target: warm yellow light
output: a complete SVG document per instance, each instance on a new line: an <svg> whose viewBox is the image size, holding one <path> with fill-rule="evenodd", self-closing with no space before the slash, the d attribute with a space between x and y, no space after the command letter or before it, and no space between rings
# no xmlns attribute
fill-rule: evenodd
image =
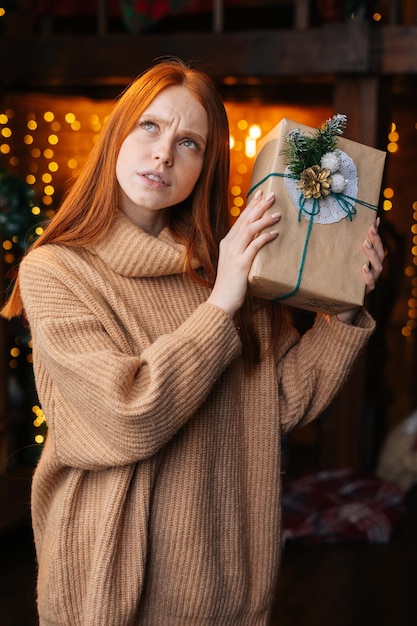
<svg viewBox="0 0 417 626"><path fill-rule="evenodd" d="M3 113L1 113L0 116L0 124L7 124L9 120L7 115Z"/></svg>
<svg viewBox="0 0 417 626"><path fill-rule="evenodd" d="M7 138L11 137L12 133L11 129L7 127L6 127L2 129L1 133L3 136L3 137Z"/></svg>
<svg viewBox="0 0 417 626"><path fill-rule="evenodd" d="M78 164L77 160L75 159L70 159L67 164L69 168L69 169L73 169L77 168Z"/></svg>
<svg viewBox="0 0 417 626"><path fill-rule="evenodd" d="M241 197L236 197L234 200L234 205L239 207L243 206L244 202L244 199Z"/></svg>
<svg viewBox="0 0 417 626"><path fill-rule="evenodd" d="M25 135L23 138L24 143L27 145L29 145L33 143L33 137L30 135Z"/></svg>
<svg viewBox="0 0 417 626"><path fill-rule="evenodd" d="M398 145L395 143L389 143L387 146L387 148L388 152L393 153L395 153L398 149Z"/></svg>
<svg viewBox="0 0 417 626"><path fill-rule="evenodd" d="M47 185L44 187L44 191L45 195L50 196L54 194L55 190L53 186L51 185Z"/></svg>
<svg viewBox="0 0 417 626"><path fill-rule="evenodd" d="M32 185L36 183L36 178L33 174L29 174L28 176L27 174L25 181L26 179L27 184Z"/></svg>
<svg viewBox="0 0 417 626"><path fill-rule="evenodd" d="M6 12L4 8L2 7L0 7L0 17L3 17L4 16Z"/></svg>
<svg viewBox="0 0 417 626"><path fill-rule="evenodd" d="M39 237L42 233L43 235L44 229L42 227L38 226L35 230L35 232Z"/></svg>
<svg viewBox="0 0 417 626"><path fill-rule="evenodd" d="M382 206L384 211L390 211L392 208L392 202L389 200L384 200Z"/></svg>
<svg viewBox="0 0 417 626"><path fill-rule="evenodd" d="M52 134L48 136L48 141L51 145L55 145L57 144L59 140L57 135L56 134Z"/></svg>
<svg viewBox="0 0 417 626"><path fill-rule="evenodd" d="M383 194L385 198L392 198L394 195L394 190L391 188L386 188L383 190Z"/></svg>
<svg viewBox="0 0 417 626"><path fill-rule="evenodd" d="M53 113L54 112L48 111L44 113L44 120L48 122L52 122L53 121L55 117Z"/></svg>
<svg viewBox="0 0 417 626"><path fill-rule="evenodd" d="M0 147L0 152L3 154L9 154L10 152L10 145L8 144L1 144Z"/></svg>
<svg viewBox="0 0 417 626"><path fill-rule="evenodd" d="M241 187L237 185L233 185L231 189L231 194L235 196L237 196L241 194Z"/></svg>
<svg viewBox="0 0 417 626"><path fill-rule="evenodd" d="M10 240L7 240L3 241L2 245L5 250L11 250L13 246L12 242Z"/></svg>
<svg viewBox="0 0 417 626"><path fill-rule="evenodd" d="M399 138L399 136L398 132L395 131L390 133L389 132L388 137L389 141L394 142L398 142Z"/></svg>
<svg viewBox="0 0 417 626"><path fill-rule="evenodd" d="M58 171L59 167L58 163L54 161L53 161L48 164L48 168L51 172L55 172Z"/></svg>
<svg viewBox="0 0 417 626"><path fill-rule="evenodd" d="M50 183L52 179L52 175L49 173L44 173L42 176L42 181L45 183ZM49 194L48 194L46 195L51 195Z"/></svg>
<svg viewBox="0 0 417 626"><path fill-rule="evenodd" d="M27 128L32 131L37 129L37 122L34 120L29 120L27 123Z"/></svg>
<svg viewBox="0 0 417 626"><path fill-rule="evenodd" d="M76 131L80 130L81 126L80 122L77 120L71 124L71 126L72 130Z"/></svg>
<svg viewBox="0 0 417 626"><path fill-rule="evenodd" d="M229 140L229 146L230 150L233 150L235 142L234 136L230 135Z"/></svg>
<svg viewBox="0 0 417 626"><path fill-rule="evenodd" d="M33 206L31 210L32 214L37 215L39 215L41 211L39 207L37 206Z"/></svg>
<svg viewBox="0 0 417 626"><path fill-rule="evenodd" d="M256 154L256 140L251 137L246 137L245 144L245 153L248 158L254 157Z"/></svg>
<svg viewBox="0 0 417 626"><path fill-rule="evenodd" d="M255 124L253 124L249 129L249 133L250 137L254 139L258 139L261 135L261 129L259 125Z"/></svg>
<svg viewBox="0 0 417 626"><path fill-rule="evenodd" d="M44 436L40 435L36 435L35 438L35 442L39 444L42 444L44 441Z"/></svg>
<svg viewBox="0 0 417 626"><path fill-rule="evenodd" d="M59 122L55 121L51 124L51 130L53 130L55 132L59 132L61 129L61 124Z"/></svg>
<svg viewBox="0 0 417 626"><path fill-rule="evenodd" d="M406 337L407 337L411 336L412 332L409 327L403 327L401 331L402 335Z"/></svg>
<svg viewBox="0 0 417 626"><path fill-rule="evenodd" d="M242 119L238 121L237 126L238 129L243 131L247 129L248 128L248 124L247 120L243 119Z"/></svg>
<svg viewBox="0 0 417 626"><path fill-rule="evenodd" d="M373 21L378 22L382 19L382 17L380 13L376 12L375 12L372 17Z"/></svg>
<svg viewBox="0 0 417 626"><path fill-rule="evenodd" d="M15 347L10 350L10 355L15 358L19 356L20 355L20 351L19 348Z"/></svg>
<svg viewBox="0 0 417 626"><path fill-rule="evenodd" d="M41 152L39 148L33 148L31 151L31 156L34 158L39 158L41 156Z"/></svg>
<svg viewBox="0 0 417 626"><path fill-rule="evenodd" d="M45 149L43 154L46 159L50 159L53 158L54 154L54 151L52 149L48 148L46 149Z"/></svg>
<svg viewBox="0 0 417 626"><path fill-rule="evenodd" d="M5 253L4 260L7 264L12 265L15 263L16 259L14 254L10 253L6 254Z"/></svg>
<svg viewBox="0 0 417 626"><path fill-rule="evenodd" d="M235 206L233 206L230 211L230 214L234 217L238 217L240 215L241 211L240 211L239 207Z"/></svg>
<svg viewBox="0 0 417 626"><path fill-rule="evenodd" d="M76 117L73 113L67 113L65 116L65 120L68 124L72 124L75 121Z"/></svg>

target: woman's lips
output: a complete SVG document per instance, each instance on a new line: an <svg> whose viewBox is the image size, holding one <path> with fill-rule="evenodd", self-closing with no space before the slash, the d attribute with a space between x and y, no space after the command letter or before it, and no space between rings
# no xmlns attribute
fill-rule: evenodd
<svg viewBox="0 0 417 626"><path fill-rule="evenodd" d="M169 183L167 179L163 174L155 172L149 171L151 172L142 172L141 175L143 177L148 181L149 181L153 184L151 185L159 186L163 186L168 187Z"/></svg>

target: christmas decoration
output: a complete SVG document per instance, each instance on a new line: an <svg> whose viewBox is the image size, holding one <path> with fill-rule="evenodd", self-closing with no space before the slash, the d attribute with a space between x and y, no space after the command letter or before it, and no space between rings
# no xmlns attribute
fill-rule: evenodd
<svg viewBox="0 0 417 626"><path fill-rule="evenodd" d="M42 217L40 208L35 205L35 193L33 188L25 182L9 173L4 169L0 169L0 232L4 240L10 239L21 254L26 249L27 245L33 242L36 237L35 229L38 225Z"/></svg>
<svg viewBox="0 0 417 626"><path fill-rule="evenodd" d="M323 168L332 172L338 171L340 166L338 156L335 152L339 136L342 135L347 121L347 116L340 114L336 114L320 126L313 135L302 134L298 128L289 132L287 136L287 149L284 151L288 161L288 170L296 179L300 180L303 174L307 169L320 164Z"/></svg>
<svg viewBox="0 0 417 626"><path fill-rule="evenodd" d="M2 242L4 267L10 267L1 278L5 281L6 293L10 290L16 277L18 264L27 248L43 230L41 223L46 217L36 203L36 195L33 187L0 167L0 233ZM2 358L9 358L6 376L7 410L21 415L26 416L37 399L33 376L31 338L26 324L18 316L4 324L6 353ZM25 417L16 438L25 460L36 462L39 450L28 444L28 438L31 443L43 443L44 434L24 432L29 430L30 423ZM37 420L33 424L36 429L43 423L37 413Z"/></svg>

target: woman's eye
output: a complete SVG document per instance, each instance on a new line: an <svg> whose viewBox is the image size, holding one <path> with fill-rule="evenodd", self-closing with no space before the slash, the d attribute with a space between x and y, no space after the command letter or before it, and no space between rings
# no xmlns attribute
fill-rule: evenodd
<svg viewBox="0 0 417 626"><path fill-rule="evenodd" d="M194 140L190 138L187 138L182 141L182 145L193 150L199 150L199 144Z"/></svg>
<svg viewBox="0 0 417 626"><path fill-rule="evenodd" d="M143 129L148 131L150 132L154 132L156 129L156 124L153 122L149 121L145 121L140 124Z"/></svg>

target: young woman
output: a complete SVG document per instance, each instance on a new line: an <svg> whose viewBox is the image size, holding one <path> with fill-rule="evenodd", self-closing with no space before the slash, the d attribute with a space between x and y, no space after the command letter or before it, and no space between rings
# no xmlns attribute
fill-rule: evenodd
<svg viewBox="0 0 417 626"><path fill-rule="evenodd" d="M229 231L227 201L229 152L227 119L219 92L208 76L173 59L154 66L135 81L119 100L86 166L56 216L21 263L18 282L2 314L8 317L25 312L31 328L37 389L48 423L48 437L33 479L32 514L38 561L38 607L41 626L106 626L267 625L280 561L280 440L283 433L318 416L334 396L375 325L363 308L330 318L318 314L312 329L300 338L281 313L281 307L246 297L248 272L256 251L276 237L280 211L266 213L275 200L257 193ZM370 265L362 271L368 292L373 289L382 268L383 248L375 225L363 247Z"/></svg>

